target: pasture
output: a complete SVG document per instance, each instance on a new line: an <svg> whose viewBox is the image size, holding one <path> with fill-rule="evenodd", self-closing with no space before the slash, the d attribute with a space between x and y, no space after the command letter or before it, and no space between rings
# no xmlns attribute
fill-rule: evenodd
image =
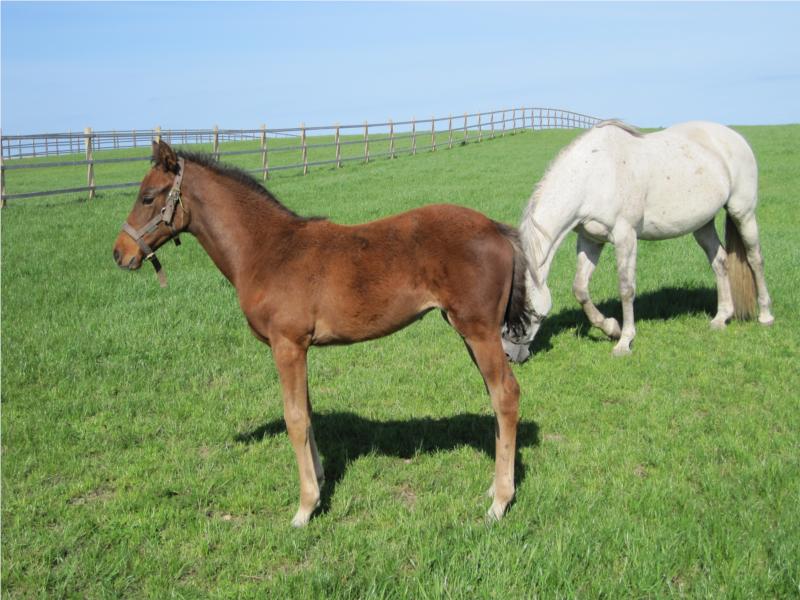
<svg viewBox="0 0 800 600"><path fill-rule="evenodd" d="M589 326L570 290L575 266L573 233L558 253L549 278L554 307L536 339L532 360L513 367L522 389L515 501L500 523L484 522L494 461L493 418L484 385L457 335L435 312L392 337L347 347L313 349L309 355L309 382L317 440L326 475L321 512L301 531L288 525L296 508L297 476L294 455L284 429L279 385L269 349L250 335L233 290L192 237L158 252L170 283L161 290L149 265L133 275L115 268L111 246L133 201L134 190L102 193L91 204L68 197L13 203L2 212L2 587L4 597L347 597L368 598L599 597L785 597L800 594L800 253L797 248L800 126L737 128L752 145L760 165L760 203L757 213L776 323L772 328L734 321L724 332L708 328L716 306L714 276L693 237L639 245L637 277L637 337L631 357L612 358L612 344ZM516 226L535 183L553 156L579 132L555 130L520 134L427 154L272 178L268 185L287 206L304 215L324 215L343 223L358 223L434 202L459 203ZM600 310L620 315L613 252L607 248L591 283ZM144 175L145 162L120 167L132 181Z"/></svg>

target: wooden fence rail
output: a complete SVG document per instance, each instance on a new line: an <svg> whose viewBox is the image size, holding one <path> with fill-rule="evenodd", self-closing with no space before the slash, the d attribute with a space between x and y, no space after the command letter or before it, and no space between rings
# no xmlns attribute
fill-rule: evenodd
<svg viewBox="0 0 800 600"><path fill-rule="evenodd" d="M260 156L260 168L247 170L265 180L276 171L301 168L305 175L314 167L329 166L341 167L347 161L369 162L378 158L395 158L402 153L416 154L421 151L452 148L453 144L466 144L525 131L558 128L588 128L599 122L598 118L561 109L543 108L517 108L496 111L458 115L455 121L453 116L417 120L354 124L290 128L224 129L163 129L119 131L92 131L22 135L0 135L0 173L2 177L2 206L9 200L60 194L88 192L90 200L98 191L137 186L140 182L125 182L96 185L95 168L108 164L150 160L149 148L151 140L162 140L181 146L206 144L217 158L252 154ZM6 193L6 171L80 166L87 167L86 186L36 191ZM253 141L252 149L221 151L221 144ZM146 152L140 156L118 156L107 152L140 147ZM327 149L331 157L311 160L308 152ZM297 161L280 164L278 158L285 153L297 153ZM359 145L364 149L346 156L343 150L353 145ZM381 144L388 145L388 151L380 151ZM430 129L429 145L427 141L426 127ZM50 160L63 155L66 160Z"/></svg>

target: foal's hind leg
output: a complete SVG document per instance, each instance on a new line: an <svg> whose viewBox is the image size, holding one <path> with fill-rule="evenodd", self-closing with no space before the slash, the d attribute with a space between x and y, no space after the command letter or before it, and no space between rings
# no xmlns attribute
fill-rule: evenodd
<svg viewBox="0 0 800 600"><path fill-rule="evenodd" d="M314 510L320 505L320 485L323 477L323 473L314 438L311 420L311 415L307 384L307 349L287 340L277 340L272 343L273 355L278 371L282 389L284 408L284 417L289 437L295 452L298 466L300 485L300 505L292 521L292 526L301 527L307 524Z"/></svg>
<svg viewBox="0 0 800 600"><path fill-rule="evenodd" d="M512 371L509 367L497 332L476 336L464 336L474 362L478 366L490 395L496 421L496 461L494 481L489 491L493 498L493 502L487 514L490 519L497 520L501 518L514 495L514 470L519 400L520 390Z"/></svg>
<svg viewBox="0 0 800 600"><path fill-rule="evenodd" d="M617 320L613 318L605 318L590 298L589 289L589 284L592 274L596 267L604 244L592 241L579 233L577 240L577 267L573 287L573 292L576 298L581 305L587 317L592 325L599 328L608 336L613 339L619 339L621 332Z"/></svg>
<svg viewBox="0 0 800 600"><path fill-rule="evenodd" d="M711 322L711 328L722 329L733 315L734 310L731 295L730 282L727 271L727 254L719 239L713 220L712 220L694 232L695 239L705 252L716 278L718 297L717 313Z"/></svg>

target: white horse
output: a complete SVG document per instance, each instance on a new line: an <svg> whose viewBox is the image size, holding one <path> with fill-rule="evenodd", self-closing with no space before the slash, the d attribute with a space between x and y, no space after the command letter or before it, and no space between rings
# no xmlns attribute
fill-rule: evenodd
<svg viewBox="0 0 800 600"><path fill-rule="evenodd" d="M535 316L525 335L516 337L504 331L504 344L508 356L519 362L529 355L529 345L552 304L546 281L555 252L569 231L577 231L577 271L572 289L592 325L617 341L613 355L629 354L635 334L633 310L637 240L664 240L692 232L707 256L716 277L718 296L717 312L710 326L722 329L732 317L752 318L757 290L760 324L771 325L774 319L765 280L755 213L757 198L757 165L751 148L738 133L722 125L706 122L688 122L646 135L620 121L604 121L576 139L559 154L536 187L524 213L520 227L522 242L529 261L528 300ZM588 284L606 242L615 245L623 318L622 329L616 319L605 317L591 301ZM723 206L727 212L725 249L714 228L714 216Z"/></svg>

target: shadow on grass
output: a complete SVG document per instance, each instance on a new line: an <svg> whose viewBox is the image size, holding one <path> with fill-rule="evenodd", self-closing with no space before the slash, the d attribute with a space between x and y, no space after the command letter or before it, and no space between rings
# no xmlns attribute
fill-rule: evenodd
<svg viewBox="0 0 800 600"><path fill-rule="evenodd" d="M349 412L314 413L313 422L316 441L324 460L325 483L321 492L321 512L327 512L336 487L346 471L348 464L362 456L375 453L409 460L416 455L452 450L462 446L470 446L484 453L494 461L495 447L494 433L495 425L494 416L463 414L439 419L427 418L384 421L374 421ZM539 445L539 427L535 422L520 421L517 434L517 453L515 463L515 479L518 485L525 479L525 469L519 455L520 448ZM238 434L235 439L241 443L254 443L275 435L285 435L285 422L281 419L269 422L251 431ZM491 470L487 475L487 486L493 474Z"/></svg>
<svg viewBox="0 0 800 600"><path fill-rule="evenodd" d="M712 288L682 288L668 287L652 292L648 292L636 297L634 303L634 318L636 322L648 320L669 320L685 314L706 314L710 320L716 312L717 300L717 291ZM531 347L532 354L548 351L552 349L551 338L566 330L570 330L577 327L577 336L596 342L608 342L607 338L597 330L600 337L592 337L588 335L592 328L582 309L579 307L574 309L566 309L545 319ZM618 300L605 300L596 306L607 317L615 317L621 323L622 303Z"/></svg>

